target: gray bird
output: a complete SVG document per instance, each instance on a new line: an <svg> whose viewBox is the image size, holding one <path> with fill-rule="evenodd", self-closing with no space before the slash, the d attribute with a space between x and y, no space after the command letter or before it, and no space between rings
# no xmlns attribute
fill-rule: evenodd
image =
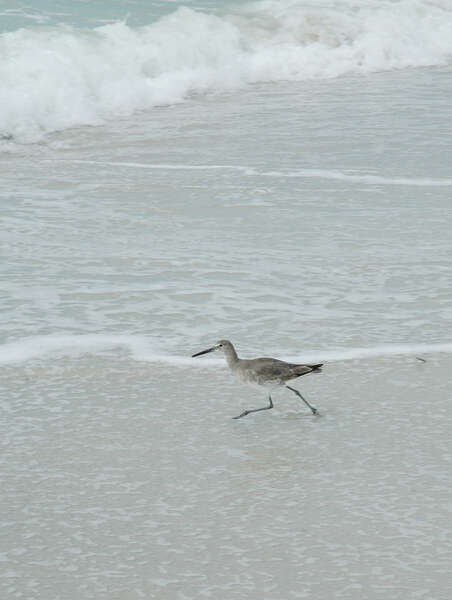
<svg viewBox="0 0 452 600"><path fill-rule="evenodd" d="M220 351L224 353L228 366L239 379L248 384L258 387L263 387L270 390L283 386L295 393L310 409L314 415L318 413L317 409L310 405L300 392L285 383L289 381L312 372L316 372L320 371L323 364L305 365L290 363L272 358L260 358L248 360L239 358L232 343L227 340L220 340L212 347L192 355L192 358L215 351ZM239 415L233 418L238 419L251 413L270 409L274 406L269 392L269 405L261 408L246 410Z"/></svg>

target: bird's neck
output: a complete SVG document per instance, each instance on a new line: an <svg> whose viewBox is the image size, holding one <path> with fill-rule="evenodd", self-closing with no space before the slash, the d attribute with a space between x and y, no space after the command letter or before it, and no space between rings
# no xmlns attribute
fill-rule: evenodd
<svg viewBox="0 0 452 600"><path fill-rule="evenodd" d="M238 363L239 359L235 350L233 346L231 345L230 347L226 347L225 350L225 356L227 363L230 368L232 368Z"/></svg>

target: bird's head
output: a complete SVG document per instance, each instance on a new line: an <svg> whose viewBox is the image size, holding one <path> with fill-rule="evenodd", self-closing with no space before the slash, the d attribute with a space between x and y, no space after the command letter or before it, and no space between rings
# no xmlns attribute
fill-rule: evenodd
<svg viewBox="0 0 452 600"><path fill-rule="evenodd" d="M199 352L192 355L192 357L195 357L212 352L218 351L227 352L232 346L231 342L227 340L219 340L215 345L209 348Z"/></svg>

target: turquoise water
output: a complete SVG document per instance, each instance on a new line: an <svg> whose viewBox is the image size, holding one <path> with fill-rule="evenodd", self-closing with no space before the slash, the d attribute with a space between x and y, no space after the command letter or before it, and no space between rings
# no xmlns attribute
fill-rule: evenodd
<svg viewBox="0 0 452 600"><path fill-rule="evenodd" d="M174 11L179 4L198 10L216 13L224 10L226 6L230 7L239 6L246 3L242 0L230 1L226 3L206 0L189 0L180 3L162 0L155 0L148 2L144 0L97 0L93 1L85 0L62 1L56 0L29 2L7 0L1 3L0 12L0 31L11 31L21 28L33 28L58 26L62 24L78 28L91 28L115 22L125 22L132 27L137 27L149 24L157 19Z"/></svg>

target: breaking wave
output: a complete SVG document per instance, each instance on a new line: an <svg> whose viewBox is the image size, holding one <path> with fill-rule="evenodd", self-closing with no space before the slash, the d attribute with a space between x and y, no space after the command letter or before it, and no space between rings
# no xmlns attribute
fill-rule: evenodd
<svg viewBox="0 0 452 600"><path fill-rule="evenodd" d="M313 78L331 78L350 73L362 74L385 70L449 64L452 56L452 3L444 1L410 0L354 3L346 0L315 6L300 0L270 0L233 8L228 14L210 14L183 7L153 23L135 29L122 22L87 30L64 26L19 30L0 34L0 73L2 104L0 115L0 139L7 143L12 140L35 141L47 133L81 125L95 125L153 107L181 102L192 94L239 89L251 83L303 80Z"/></svg>

